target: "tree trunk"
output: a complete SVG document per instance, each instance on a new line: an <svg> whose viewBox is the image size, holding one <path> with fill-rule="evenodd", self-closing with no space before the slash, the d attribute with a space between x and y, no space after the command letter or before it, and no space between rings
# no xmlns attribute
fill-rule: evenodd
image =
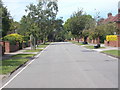
<svg viewBox="0 0 120 90"><path fill-rule="evenodd" d="M30 38L30 45L32 50L35 50L36 49L36 45L35 38L31 33Z"/></svg>
<svg viewBox="0 0 120 90"><path fill-rule="evenodd" d="M84 42L87 42L87 37L84 37Z"/></svg>

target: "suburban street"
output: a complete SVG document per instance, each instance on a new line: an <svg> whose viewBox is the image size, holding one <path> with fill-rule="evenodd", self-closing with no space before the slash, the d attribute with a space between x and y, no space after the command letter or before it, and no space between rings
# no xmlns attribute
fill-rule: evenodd
<svg viewBox="0 0 120 90"><path fill-rule="evenodd" d="M89 50L80 46L67 42L57 42L49 45L48 48L45 49L37 59L33 62L15 78L4 88L117 88L118 86L118 59L110 57L104 54L97 52L98 51Z"/></svg>

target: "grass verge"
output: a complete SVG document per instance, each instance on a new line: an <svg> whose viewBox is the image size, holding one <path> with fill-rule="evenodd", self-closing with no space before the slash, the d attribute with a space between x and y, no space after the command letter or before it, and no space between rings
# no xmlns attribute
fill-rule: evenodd
<svg viewBox="0 0 120 90"><path fill-rule="evenodd" d="M79 42L74 41L70 41L71 43L79 45L87 45L89 44L84 44L81 42L77 43Z"/></svg>
<svg viewBox="0 0 120 90"><path fill-rule="evenodd" d="M25 63L29 60L30 60L31 57L35 56L35 54L18 54L13 56L12 55L11 59L7 59L7 60L0 61L1 64L2 62L2 66L0 66L0 68L2 69L2 73L1 71L0 74L8 74L14 71L15 70L21 65Z"/></svg>
<svg viewBox="0 0 120 90"><path fill-rule="evenodd" d="M83 46L89 49L94 49L94 46L90 45L86 46ZM97 48L99 49L106 48L104 47L99 47L101 48Z"/></svg>
<svg viewBox="0 0 120 90"><path fill-rule="evenodd" d="M108 50L106 51L102 51L102 53L103 53L117 57L120 57L120 50Z"/></svg>
<svg viewBox="0 0 120 90"><path fill-rule="evenodd" d="M0 69L2 69L0 73L1 75L5 74L3 75L8 74L10 74L16 70L21 66L31 59L34 55L35 57L35 54L18 54L13 56L9 59L4 60L0 60L0 63L2 63L2 65L0 65ZM47 47L50 43L51 42L48 42L45 44L38 45L40 46L37 48L43 48ZM34 50L27 50L24 52L39 52L43 50L44 49L38 49Z"/></svg>
<svg viewBox="0 0 120 90"><path fill-rule="evenodd" d="M44 44L42 44L37 47L38 48L45 48L52 42L47 42Z"/></svg>
<svg viewBox="0 0 120 90"><path fill-rule="evenodd" d="M44 49L37 49L33 50L27 50L24 52L39 52L43 50Z"/></svg>

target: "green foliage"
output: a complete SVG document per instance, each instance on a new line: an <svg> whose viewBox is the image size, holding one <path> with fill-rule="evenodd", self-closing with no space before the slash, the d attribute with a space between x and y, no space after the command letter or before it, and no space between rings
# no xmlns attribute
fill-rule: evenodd
<svg viewBox="0 0 120 90"><path fill-rule="evenodd" d="M103 43L106 38L106 35L114 35L114 32L118 33L116 28L115 23L109 23L107 24L99 25L94 28L91 28L89 31L89 36L87 36L91 39L93 39L100 38L100 42Z"/></svg>
<svg viewBox="0 0 120 90"><path fill-rule="evenodd" d="M49 39L48 38L50 35L51 33L51 36L53 32L54 34L54 30L59 30L61 28L59 20L56 20L56 17L58 10L57 2L56 1L46 0L47 1L42 0L36 5L32 4L28 5L26 10L25 10L28 14L25 16L23 16L20 22L20 29L18 31L19 34L26 36L33 36L34 40L35 38L35 43L37 40L41 40L45 42L45 41ZM33 43L32 39L33 41L32 37L31 40L31 46L33 46L35 45L32 45Z"/></svg>
<svg viewBox="0 0 120 90"><path fill-rule="evenodd" d="M39 52L43 50L44 49L37 49L33 50L27 50L24 52Z"/></svg>
<svg viewBox="0 0 120 90"><path fill-rule="evenodd" d="M30 40L30 37L26 36L23 36L23 40L27 42Z"/></svg>
<svg viewBox="0 0 120 90"><path fill-rule="evenodd" d="M109 50L105 51L101 51L104 53L109 54L115 56L120 57L120 53L119 55L120 51L120 50Z"/></svg>
<svg viewBox="0 0 120 90"><path fill-rule="evenodd" d="M4 37L3 38L4 41L8 41L12 44L16 44L16 42L22 43L23 41L23 36L18 34L10 34Z"/></svg>
<svg viewBox="0 0 120 90"><path fill-rule="evenodd" d="M7 9L7 8L3 6L2 1L0 1L0 5L1 3L0 7L0 11L2 15L0 15L2 18L2 36L3 38L6 34L7 36L7 33L10 29L10 21L9 17L10 19L10 14Z"/></svg>
<svg viewBox="0 0 120 90"><path fill-rule="evenodd" d="M64 29L69 32L70 30L72 34L72 35L77 38L81 37L82 35L82 31L90 28L95 26L94 22L95 24L94 20L91 15L82 14L84 13L82 12L84 11L80 10L79 11L74 13L71 18L70 18L66 21L64 25Z"/></svg>
<svg viewBox="0 0 120 90"><path fill-rule="evenodd" d="M88 45L83 47L89 48L88 49L95 49L93 45ZM101 48L102 49L106 47L100 47L98 49ZM97 48L96 48L97 49Z"/></svg>
<svg viewBox="0 0 120 90"><path fill-rule="evenodd" d="M68 34L70 33L76 38L82 38L80 37L84 38L84 42L87 38L88 36L89 38L89 39L93 40L99 38L100 38L100 42L103 43L106 37L106 35L112 35L116 32L118 35L119 33L119 29L117 29L115 24L117 24L113 22L112 24L112 22L110 23L98 25L96 25L96 23L95 19L94 19L89 15L83 14L82 8L81 10L80 10L77 12L73 13L72 17L67 20L64 25L65 32Z"/></svg>
<svg viewBox="0 0 120 90"><path fill-rule="evenodd" d="M9 32L11 33L15 33L19 30L20 26L19 22L15 21L12 19L10 21L11 26L10 24L10 28Z"/></svg>
<svg viewBox="0 0 120 90"><path fill-rule="evenodd" d="M0 60L0 64L1 62L2 64L0 67L1 69L2 67L2 72L0 72L0 74L8 74L15 70L16 69L21 65L28 61L29 59L30 58L34 56L36 54L17 54L19 55L12 56L11 59L4 60Z"/></svg>
<svg viewBox="0 0 120 90"><path fill-rule="evenodd" d="M64 33L65 33L63 27L62 23L63 25L63 20L61 19L56 19L58 20L54 20L53 26L53 30L51 32L48 36L48 40L51 41L64 41L65 38Z"/></svg>

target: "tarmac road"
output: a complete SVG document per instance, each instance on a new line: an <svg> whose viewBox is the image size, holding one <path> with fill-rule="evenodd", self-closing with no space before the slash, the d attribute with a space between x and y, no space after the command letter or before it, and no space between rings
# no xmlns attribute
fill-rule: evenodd
<svg viewBox="0 0 120 90"><path fill-rule="evenodd" d="M118 86L118 59L112 58L108 56L98 52L90 50L88 50L80 46L78 46L74 44L66 42L58 42L50 45L37 59L33 62L23 71L4 88L117 88Z"/></svg>

